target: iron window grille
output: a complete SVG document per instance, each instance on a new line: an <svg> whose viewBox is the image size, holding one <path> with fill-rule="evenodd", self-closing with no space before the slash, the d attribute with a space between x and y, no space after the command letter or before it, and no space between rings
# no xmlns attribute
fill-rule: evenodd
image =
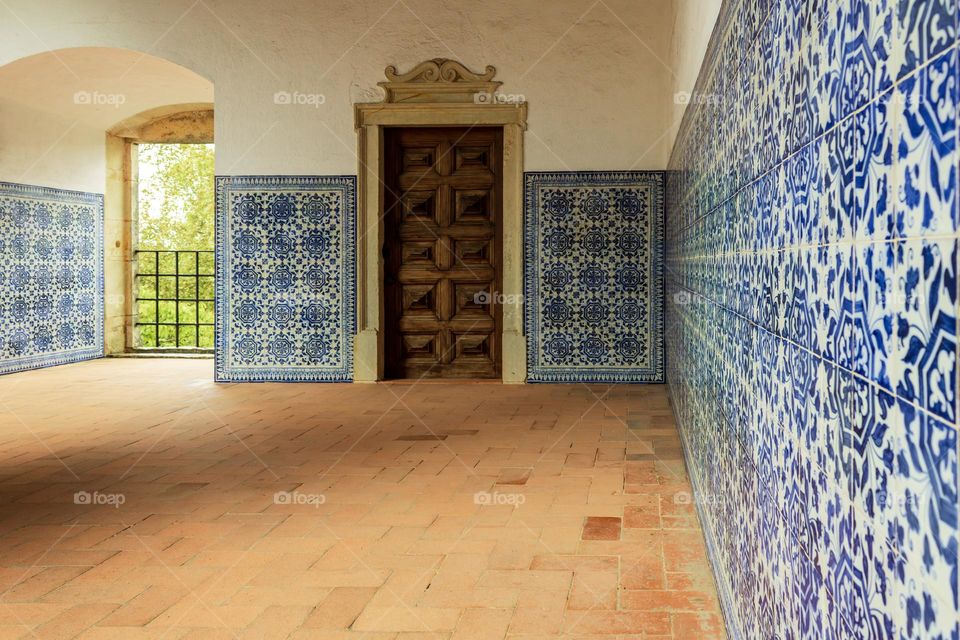
<svg viewBox="0 0 960 640"><path fill-rule="evenodd" d="M135 277L136 327L135 347L139 349L180 349L212 351L214 342L214 297L215 275L214 250L136 250L137 268Z"/></svg>

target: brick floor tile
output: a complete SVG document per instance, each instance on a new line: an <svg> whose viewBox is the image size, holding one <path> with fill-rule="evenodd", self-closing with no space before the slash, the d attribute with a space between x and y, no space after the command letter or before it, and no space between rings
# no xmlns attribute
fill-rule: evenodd
<svg viewBox="0 0 960 640"><path fill-rule="evenodd" d="M117 608L117 604L76 605L64 611L48 621L31 630L31 637L46 638L73 638L108 615Z"/></svg>
<svg viewBox="0 0 960 640"><path fill-rule="evenodd" d="M499 640L503 638L506 632L513 613L510 609L473 608L465 610L462 614L451 637L451 640Z"/></svg>
<svg viewBox="0 0 960 640"><path fill-rule="evenodd" d="M461 609L453 609L417 607L368 607L352 625L352 629L358 631L394 631L398 632L407 631L415 632L434 631L453 631L460 617Z"/></svg>
<svg viewBox="0 0 960 640"><path fill-rule="evenodd" d="M626 590L621 593L620 602L623 610L664 611L674 612L679 611L703 611L709 603L711 596L700 592L660 590L642 590L638 591Z"/></svg>
<svg viewBox="0 0 960 640"><path fill-rule="evenodd" d="M620 583L624 589L665 589L665 580L662 555L655 549L651 552L634 558L627 558L622 561Z"/></svg>
<svg viewBox="0 0 960 640"><path fill-rule="evenodd" d="M185 597L187 591L160 587L152 587L144 591L99 622L99 626L124 627L139 627L147 624L166 610Z"/></svg>
<svg viewBox="0 0 960 640"><path fill-rule="evenodd" d="M322 638L326 640L461 640L472 638L600 640L723 638L723 623L675 426L664 387L556 385L436 384L346 385L213 385L209 361L111 359L0 377L0 391L10 408L0 414L0 455L12 462L0 472L6 495L0 507L0 637L163 638ZM123 506L73 504L76 491L124 494ZM320 503L296 502L296 496L322 496ZM277 491L295 497L286 504L275 501ZM64 468L49 452L54 451L79 477ZM30 424L36 435L24 433L19 419ZM71 407L71 421L61 419L64 406Z"/></svg>
<svg viewBox="0 0 960 640"><path fill-rule="evenodd" d="M671 614L674 636L678 638L701 638L705 640L722 640L726 638L722 617L718 614L713 612L709 613L693 612L695 613L675 613Z"/></svg>
<svg viewBox="0 0 960 640"><path fill-rule="evenodd" d="M573 581L567 604L568 610L613 610L617 608L618 583L618 571L609 571L597 572L579 571L574 573Z"/></svg>
<svg viewBox="0 0 960 640"><path fill-rule="evenodd" d="M623 524L624 528L661 528L660 496L657 494L643 494L634 504L624 507Z"/></svg>
<svg viewBox="0 0 960 640"><path fill-rule="evenodd" d="M564 615L563 626L563 632L565 636L573 634L623 635L642 630L646 636L655 635L665 635L669 637L672 633L670 613L639 611L569 611Z"/></svg>
<svg viewBox="0 0 960 640"><path fill-rule="evenodd" d="M592 516L586 518L583 529L582 540L619 540L621 529L621 518L617 517L596 517Z"/></svg>
<svg viewBox="0 0 960 640"><path fill-rule="evenodd" d="M562 616L563 608L557 609L549 609L521 606L515 609L509 627L509 634L558 634L562 626Z"/></svg>

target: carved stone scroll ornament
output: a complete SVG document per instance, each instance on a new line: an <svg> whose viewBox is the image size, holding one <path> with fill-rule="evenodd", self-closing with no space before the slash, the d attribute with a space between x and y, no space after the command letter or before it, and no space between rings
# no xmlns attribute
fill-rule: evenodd
<svg viewBox="0 0 960 640"><path fill-rule="evenodd" d="M420 63L407 73L399 73L396 67L390 64L385 70L385 75L388 81L379 83L386 93L386 102L464 102L485 103L484 98L478 98L479 94L493 95L502 83L493 80L497 70L492 66L487 66L482 74L472 72L458 61L442 58L437 58Z"/></svg>
<svg viewBox="0 0 960 640"><path fill-rule="evenodd" d="M401 83L414 82L486 82L491 81L496 73L496 69L488 64L483 74L478 74L471 71L462 64L454 60L442 58L436 58L419 64L410 71L403 74L398 73L396 66L390 65L384 70L388 81Z"/></svg>

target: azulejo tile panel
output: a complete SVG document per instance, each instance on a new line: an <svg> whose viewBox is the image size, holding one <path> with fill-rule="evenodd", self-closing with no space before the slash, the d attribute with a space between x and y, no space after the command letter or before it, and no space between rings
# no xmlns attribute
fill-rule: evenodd
<svg viewBox="0 0 960 640"><path fill-rule="evenodd" d="M666 188L666 330L667 376L731 637L874 638L960 638L958 551L958 270L960 255L958 224L958 37L956 0L804 0L773 2L727 1L674 148Z"/></svg>
<svg viewBox="0 0 960 640"><path fill-rule="evenodd" d="M532 382L662 382L664 378L662 323L663 172L578 172L528 173L525 177L525 271L526 331L528 338L528 380Z"/></svg>
<svg viewBox="0 0 960 640"><path fill-rule="evenodd" d="M104 313L103 196L98 194L0 182L0 374L102 357L104 351Z"/></svg>
<svg viewBox="0 0 960 640"><path fill-rule="evenodd" d="M217 178L217 327L215 376L218 381L279 381L306 382L349 381L352 377L352 342L355 325L355 265L354 252L356 179L352 176L223 176Z"/></svg>

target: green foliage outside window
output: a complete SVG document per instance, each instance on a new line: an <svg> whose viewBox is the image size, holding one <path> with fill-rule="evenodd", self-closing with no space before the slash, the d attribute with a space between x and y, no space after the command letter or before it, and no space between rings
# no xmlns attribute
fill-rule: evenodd
<svg viewBox="0 0 960 640"><path fill-rule="evenodd" d="M213 300L214 266L212 253L173 253L177 251L212 251L214 240L214 146L204 144L143 144L138 146L139 166L138 212L138 251L160 251L160 253L138 253L137 304L137 345L146 348L198 347L209 349L213 347L213 326L213 312ZM180 273L179 283L176 277L150 274L171 274ZM175 300L165 301L157 299L170 298Z"/></svg>

